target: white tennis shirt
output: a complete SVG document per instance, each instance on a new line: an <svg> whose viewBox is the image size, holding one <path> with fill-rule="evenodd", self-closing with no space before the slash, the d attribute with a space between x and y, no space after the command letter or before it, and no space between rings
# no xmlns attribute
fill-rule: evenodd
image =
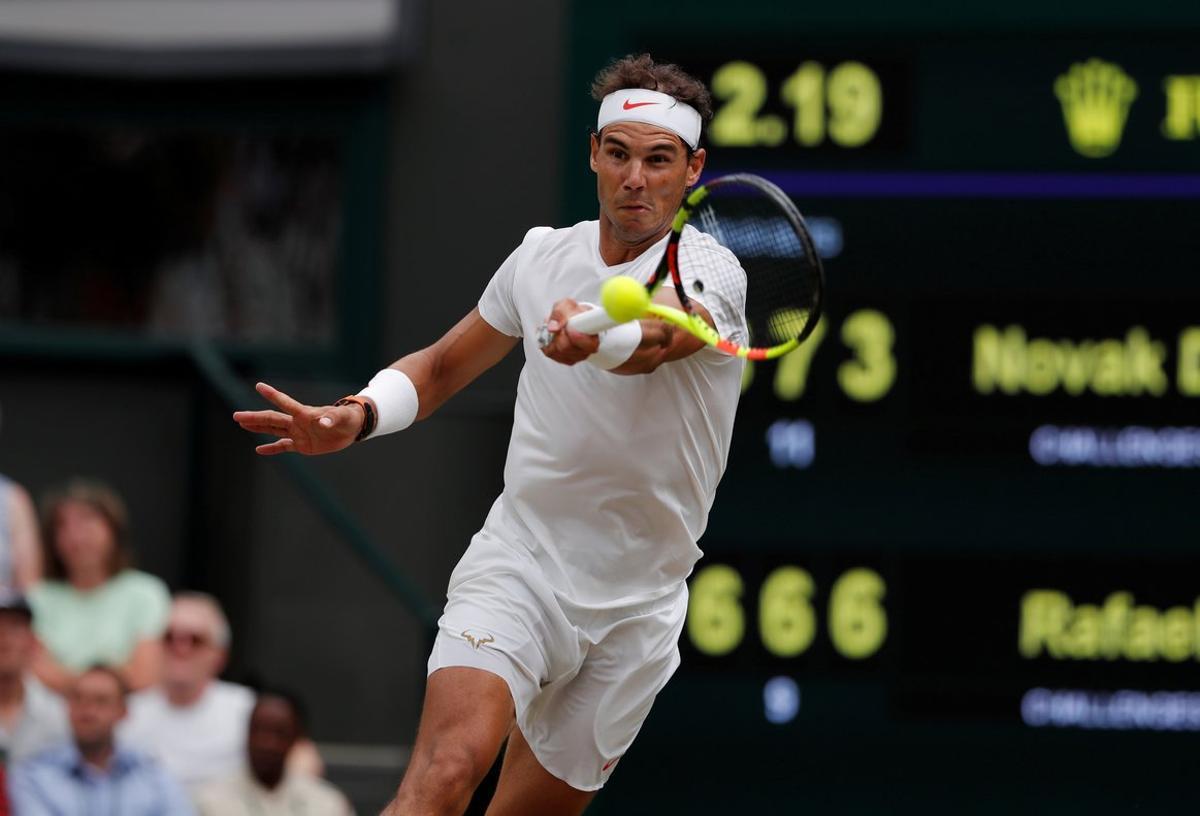
<svg viewBox="0 0 1200 816"><path fill-rule="evenodd" d="M618 273L648 281L666 245L666 238L630 262L608 267L599 252L599 222L592 221L561 229L535 228L497 270L478 303L481 316L502 334L522 338L526 361L520 375L503 489L482 532L527 548L561 598L583 608L616 608L654 600L677 588L702 554L698 547L728 454L744 361L707 348L646 375L620 376L583 363L571 367L549 360L539 349L535 336L557 300L568 297L597 304L602 283ZM680 263L688 293L709 310L721 334L744 343L745 278L735 257L708 236L688 226L680 242ZM731 266L735 273L720 277L743 282L737 290L724 291L706 280L701 294L689 274L689 257Z"/></svg>

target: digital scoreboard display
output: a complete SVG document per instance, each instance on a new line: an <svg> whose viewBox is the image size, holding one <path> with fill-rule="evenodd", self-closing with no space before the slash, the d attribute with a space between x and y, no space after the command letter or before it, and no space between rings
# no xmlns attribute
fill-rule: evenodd
<svg viewBox="0 0 1200 816"><path fill-rule="evenodd" d="M747 170L770 178L794 199L813 230L828 272L828 309L812 338L791 356L748 366L731 455L693 578L681 667L646 729L656 775L695 764L669 758L690 745L743 782L702 782L678 812L940 812L1173 812L1197 801L1181 749L1200 740L1200 51L1195 36L1164 36L1024 38L1009 36L836 38L640 39L635 46L678 63L708 81L717 110L708 135L708 176Z"/></svg>

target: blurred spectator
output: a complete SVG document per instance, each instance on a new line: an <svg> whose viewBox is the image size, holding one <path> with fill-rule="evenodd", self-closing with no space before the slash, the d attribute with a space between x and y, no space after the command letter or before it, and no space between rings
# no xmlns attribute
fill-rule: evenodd
<svg viewBox="0 0 1200 816"><path fill-rule="evenodd" d="M190 788L228 776L241 768L245 760L245 734L255 698L251 689L217 679L225 667L231 636L227 618L215 598L199 593L180 593L174 598L164 639L162 683L130 697L130 714L119 730L122 742L157 757L176 778Z"/></svg>
<svg viewBox="0 0 1200 816"><path fill-rule="evenodd" d="M28 597L34 613L35 630L46 649L39 654L34 669L40 679L52 689L63 692L72 687L77 673L91 665L111 665L132 689L139 690L158 681L162 652L161 639L169 609L169 594L162 580L131 568L132 554L127 538L127 514L123 501L112 489L101 483L75 480L50 498L44 509L43 524L47 579L35 586Z"/></svg>
<svg viewBox="0 0 1200 816"><path fill-rule="evenodd" d="M278 816L301 813L311 816L347 816L354 812L344 796L325 781L305 774L288 772L288 754L305 733L304 714L299 701L290 695L275 690L259 694L251 715L248 733L248 769L222 781L204 787L198 794L197 803L202 816Z"/></svg>
<svg viewBox="0 0 1200 816"><path fill-rule="evenodd" d="M192 790L203 783L222 779L242 768L245 762L245 741L255 694L250 688L218 679L227 662L232 631L220 603L207 593L181 592L174 597L164 637L163 671L160 685L131 695L129 716L118 729L123 743L157 757L175 777ZM298 742L288 757L288 770L320 776L324 767L314 744L306 738Z"/></svg>
<svg viewBox="0 0 1200 816"><path fill-rule="evenodd" d="M33 504L26 490L10 479L0 474L0 590L5 589L27 592L41 577L42 559L36 514Z"/></svg>
<svg viewBox="0 0 1200 816"><path fill-rule="evenodd" d="M32 629L31 611L23 597L11 592L0 592L0 746L9 762L19 761L67 740L70 733L65 705L59 697L44 687L31 673L30 669L37 646Z"/></svg>
<svg viewBox="0 0 1200 816"><path fill-rule="evenodd" d="M121 675L111 669L96 667L83 672L75 682L68 696L68 707L73 740L66 745L49 750L12 766L9 773L9 794L13 812L25 816L89 816L93 814L119 814L123 816L189 816L195 812L181 787L154 760L115 744L114 733L115 725L126 713L125 699L127 692Z"/></svg>

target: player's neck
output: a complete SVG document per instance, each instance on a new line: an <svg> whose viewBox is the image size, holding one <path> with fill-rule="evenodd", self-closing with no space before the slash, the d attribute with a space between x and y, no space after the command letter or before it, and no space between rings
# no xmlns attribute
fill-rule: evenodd
<svg viewBox="0 0 1200 816"><path fill-rule="evenodd" d="M666 235L670 230L670 223L666 224L658 231L647 238L634 242L628 242L621 239L613 225L602 213L599 220L600 233L599 244L600 255L607 266L613 266L631 261L637 258Z"/></svg>

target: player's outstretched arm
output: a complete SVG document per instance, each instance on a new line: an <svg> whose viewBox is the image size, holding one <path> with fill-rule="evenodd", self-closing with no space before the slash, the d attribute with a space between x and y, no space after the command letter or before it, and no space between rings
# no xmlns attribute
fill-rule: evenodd
<svg viewBox="0 0 1200 816"><path fill-rule="evenodd" d="M519 339L501 333L484 320L476 307L434 344L397 360L390 367L403 372L412 381L418 396L417 419L424 419L434 412L452 396L506 356L517 343Z"/></svg>
<svg viewBox="0 0 1200 816"><path fill-rule="evenodd" d="M474 309L433 345L398 360L389 367L402 371L411 381L416 391L418 404L417 419L428 417L450 397L504 357L518 341L493 329ZM265 383L258 383L255 389L276 409L234 412L233 418L241 427L250 432L277 436L274 441L257 446L256 451L262 455L295 452L311 455L329 453L344 449L354 442L363 426L364 412L360 405L324 406L308 406Z"/></svg>

